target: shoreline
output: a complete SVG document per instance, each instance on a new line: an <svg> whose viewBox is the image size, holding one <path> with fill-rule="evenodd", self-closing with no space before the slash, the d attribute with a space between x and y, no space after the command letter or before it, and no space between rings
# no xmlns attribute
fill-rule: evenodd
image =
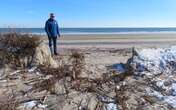
<svg viewBox="0 0 176 110"><path fill-rule="evenodd" d="M106 40L109 39L118 39L116 40L121 39L166 39L170 38L172 39L176 39L176 33L166 33L168 34L164 33L166 34L162 33L160 33L156 34L158 33L152 34L154 33L143 34L139 34L139 33L137 34L105 34L99 35L95 34L81 35L61 35L61 38L59 39L64 40L87 40L106 39Z"/></svg>

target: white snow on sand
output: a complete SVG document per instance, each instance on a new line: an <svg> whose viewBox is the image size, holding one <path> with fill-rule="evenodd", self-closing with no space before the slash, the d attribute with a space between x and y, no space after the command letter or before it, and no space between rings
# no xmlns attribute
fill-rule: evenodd
<svg viewBox="0 0 176 110"><path fill-rule="evenodd" d="M132 68L133 66L134 72L137 76L144 76L142 75L152 78L151 82L152 81L156 82L155 86L160 89L156 90L156 89L151 87L147 88L146 89L146 90L148 94L149 95L157 97L159 100L164 102L170 105L174 108L176 108L176 48L174 45L174 47L162 49L163 48L154 49L156 48L150 49L141 49L135 50L136 54L136 55L133 56L133 59L131 63ZM164 95L163 93L164 90ZM159 76L156 76L157 75Z"/></svg>
<svg viewBox="0 0 176 110"><path fill-rule="evenodd" d="M135 64L136 68L136 74L155 75L163 73L172 74L172 72L176 70L176 48L175 46L173 47L164 49L160 48L156 49L148 49L134 50L136 51L138 55L133 57L133 64ZM148 73L145 72L149 71L148 72Z"/></svg>
<svg viewBox="0 0 176 110"><path fill-rule="evenodd" d="M157 97L159 100L164 102L170 105L174 108L176 108L176 96L170 95L163 95L158 91L154 91L150 89L152 88L146 88L146 90L148 93L148 95Z"/></svg>
<svg viewBox="0 0 176 110"><path fill-rule="evenodd" d="M36 102L38 101L29 101L31 102L24 103L24 106L26 110L31 110L35 107L37 106L39 108L44 109L48 106L47 105L43 105L39 103Z"/></svg>
<svg viewBox="0 0 176 110"><path fill-rule="evenodd" d="M30 110L34 107L36 106L36 101L31 101L24 104L24 106L25 108Z"/></svg>
<svg viewBox="0 0 176 110"><path fill-rule="evenodd" d="M107 110L118 110L117 105L113 103L109 103L108 105L107 103Z"/></svg>

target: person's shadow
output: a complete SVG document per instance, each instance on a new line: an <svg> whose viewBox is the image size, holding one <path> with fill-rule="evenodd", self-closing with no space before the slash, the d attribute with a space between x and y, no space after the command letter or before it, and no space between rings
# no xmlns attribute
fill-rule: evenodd
<svg viewBox="0 0 176 110"><path fill-rule="evenodd" d="M121 73L125 73L126 71L126 65L122 63L117 63L119 64L115 64L108 66L106 66L106 67L109 72L113 71L119 73L120 74Z"/></svg>

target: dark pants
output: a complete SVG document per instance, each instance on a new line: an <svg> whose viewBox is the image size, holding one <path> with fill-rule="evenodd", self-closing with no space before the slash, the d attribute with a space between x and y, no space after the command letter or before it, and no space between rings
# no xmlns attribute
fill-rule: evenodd
<svg viewBox="0 0 176 110"><path fill-rule="evenodd" d="M57 54L57 37L48 37L50 50L52 55L53 53L53 48L54 50L54 54ZM53 46L53 47L52 48L52 46Z"/></svg>

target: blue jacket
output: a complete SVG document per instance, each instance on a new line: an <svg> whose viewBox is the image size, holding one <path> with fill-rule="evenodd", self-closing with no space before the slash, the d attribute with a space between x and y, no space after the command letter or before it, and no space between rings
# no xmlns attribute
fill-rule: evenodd
<svg viewBox="0 0 176 110"><path fill-rule="evenodd" d="M59 29L59 27L57 21L52 19L48 19L46 22L45 26L45 30L49 38L50 37L55 37L60 36Z"/></svg>

